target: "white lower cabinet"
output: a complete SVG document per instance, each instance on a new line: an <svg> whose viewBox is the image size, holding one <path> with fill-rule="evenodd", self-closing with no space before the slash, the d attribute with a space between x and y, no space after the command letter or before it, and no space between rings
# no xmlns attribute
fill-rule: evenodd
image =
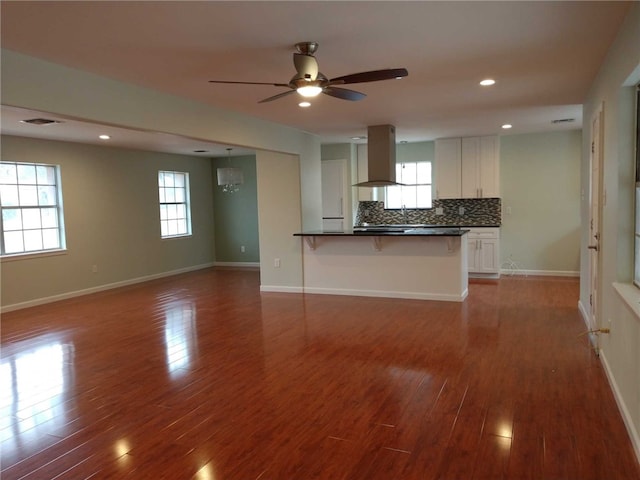
<svg viewBox="0 0 640 480"><path fill-rule="evenodd" d="M494 276L499 274L500 263L499 246L499 228L489 227L469 228L468 239L468 268L469 274L488 274Z"/></svg>

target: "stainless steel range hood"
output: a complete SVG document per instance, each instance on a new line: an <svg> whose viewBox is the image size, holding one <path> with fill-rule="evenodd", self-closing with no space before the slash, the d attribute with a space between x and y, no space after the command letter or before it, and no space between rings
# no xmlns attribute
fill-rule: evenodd
<svg viewBox="0 0 640 480"><path fill-rule="evenodd" d="M368 126L368 138L367 142L368 148L368 181L355 184L354 186L361 187L375 187L397 185L401 185L396 180L396 154L395 127L391 125Z"/></svg>

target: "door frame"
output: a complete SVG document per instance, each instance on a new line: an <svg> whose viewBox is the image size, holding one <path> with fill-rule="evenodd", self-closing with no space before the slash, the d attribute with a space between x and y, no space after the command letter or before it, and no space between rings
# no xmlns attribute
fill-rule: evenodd
<svg viewBox="0 0 640 480"><path fill-rule="evenodd" d="M601 224L602 208L604 204L603 171L604 105L600 104L591 119L590 127L589 203L589 223L587 244L589 261L589 312L587 320L590 333L590 340L597 354L600 350L599 337L596 332L601 326L600 310L601 290L600 286L601 270L601 252L603 244L603 240L601 232Z"/></svg>

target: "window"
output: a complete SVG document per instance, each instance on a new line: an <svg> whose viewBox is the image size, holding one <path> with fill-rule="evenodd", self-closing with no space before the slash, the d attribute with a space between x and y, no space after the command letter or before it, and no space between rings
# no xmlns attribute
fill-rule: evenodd
<svg viewBox="0 0 640 480"><path fill-rule="evenodd" d="M640 287L640 84L637 88L636 111L636 148L635 197L635 259L634 282L636 286Z"/></svg>
<svg viewBox="0 0 640 480"><path fill-rule="evenodd" d="M188 173L165 171L159 171L158 178L160 211L161 237L166 238L191 235L190 203L189 196L189 180Z"/></svg>
<svg viewBox="0 0 640 480"><path fill-rule="evenodd" d="M391 186L385 187L385 208L391 209L408 208L432 208L432 167L431 162L409 162L405 163L396 164L396 181L405 185L403 186Z"/></svg>
<svg viewBox="0 0 640 480"><path fill-rule="evenodd" d="M64 248L64 238L63 217L58 166L41 164L9 162L1 161L0 166L0 199L2 235L0 239L0 252L2 256L34 253Z"/></svg>

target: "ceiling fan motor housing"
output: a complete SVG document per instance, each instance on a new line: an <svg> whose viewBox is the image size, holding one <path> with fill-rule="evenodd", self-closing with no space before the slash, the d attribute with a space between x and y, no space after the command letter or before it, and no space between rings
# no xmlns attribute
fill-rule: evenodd
<svg viewBox="0 0 640 480"><path fill-rule="evenodd" d="M301 54L308 55L313 55L317 51L319 44L316 42L300 42L295 44L296 51Z"/></svg>

